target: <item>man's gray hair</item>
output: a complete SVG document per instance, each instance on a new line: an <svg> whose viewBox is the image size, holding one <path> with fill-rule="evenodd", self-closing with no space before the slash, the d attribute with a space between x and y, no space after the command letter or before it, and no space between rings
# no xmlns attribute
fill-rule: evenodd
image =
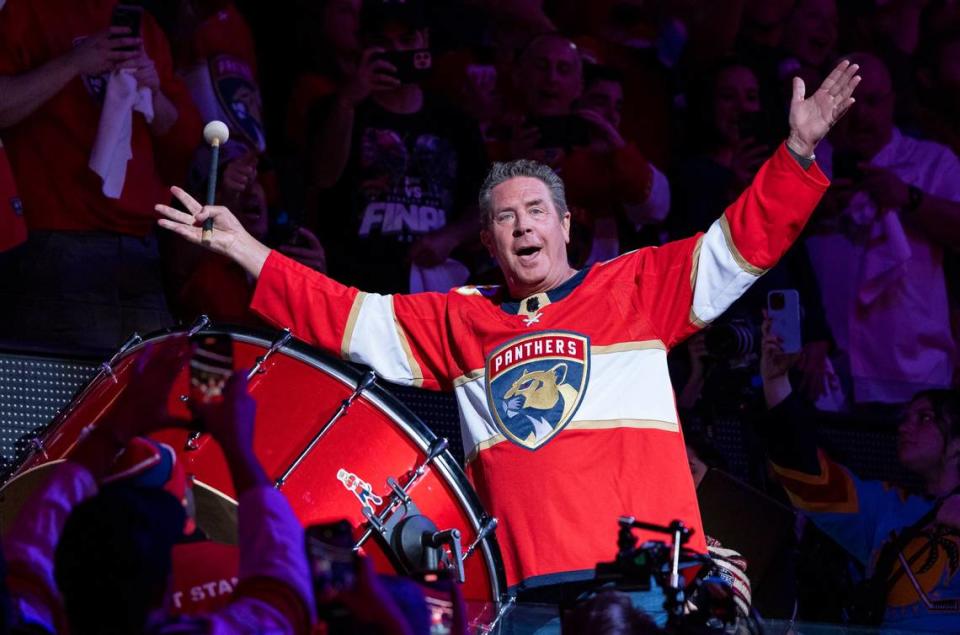
<svg viewBox="0 0 960 635"><path fill-rule="evenodd" d="M519 159L514 161L504 162L495 162L486 177L481 187L479 195L479 205L482 227L490 226L494 211L492 197L492 190L504 182L516 177L529 177L539 179L547 187L554 205L561 218L568 212L565 196L565 190L563 182L557 174L548 166L533 160L525 159Z"/></svg>

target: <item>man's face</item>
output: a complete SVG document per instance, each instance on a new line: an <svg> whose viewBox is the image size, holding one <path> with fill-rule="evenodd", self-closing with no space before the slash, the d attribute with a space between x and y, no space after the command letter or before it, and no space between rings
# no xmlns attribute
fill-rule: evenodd
<svg viewBox="0 0 960 635"><path fill-rule="evenodd" d="M612 80L598 80L590 84L579 101L579 107L596 112L613 127L618 130L621 122L623 103L623 91L620 83Z"/></svg>
<svg viewBox="0 0 960 635"><path fill-rule="evenodd" d="M739 120L743 113L760 111L759 87L757 79L751 70L742 66L732 66L723 70L718 74L714 90L713 111L714 125L723 140L728 144L732 144L739 140Z"/></svg>
<svg viewBox="0 0 960 635"><path fill-rule="evenodd" d="M857 88L855 105L837 124L831 134L831 141L836 149L851 152L865 159L870 159L886 145L893 133L895 96L890 75L880 61L870 55L855 60L860 66L859 74L862 79Z"/></svg>
<svg viewBox="0 0 960 635"><path fill-rule="evenodd" d="M571 271L567 258L566 246L569 241L570 214L559 215L546 185L539 179L531 177L515 177L496 186L492 191L492 215L481 235L482 241L501 268L512 296L519 298L550 290L565 281Z"/></svg>
<svg viewBox="0 0 960 635"><path fill-rule="evenodd" d="M323 27L323 36L336 53L342 54L357 53L360 48L358 32L361 4L361 0L328 0L323 9L322 23Z"/></svg>
<svg viewBox="0 0 960 635"><path fill-rule="evenodd" d="M792 13L784 33L784 45L802 63L817 67L822 66L836 43L838 26L838 16L835 0L801 0Z"/></svg>
<svg viewBox="0 0 960 635"><path fill-rule="evenodd" d="M519 91L525 96L527 112L536 116L560 115L569 114L573 102L580 95L582 88L582 71L578 52L574 44L565 38L554 36L547 36L536 41L525 51L517 76Z"/></svg>
<svg viewBox="0 0 960 635"><path fill-rule="evenodd" d="M915 473L924 474L936 468L942 463L946 444L931 403L925 398L920 398L910 404L900 423L897 434L897 452L900 463L909 470Z"/></svg>

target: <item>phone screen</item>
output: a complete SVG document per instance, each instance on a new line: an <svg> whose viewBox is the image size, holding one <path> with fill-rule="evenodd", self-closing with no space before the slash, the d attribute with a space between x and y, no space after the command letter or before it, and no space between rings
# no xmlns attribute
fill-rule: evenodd
<svg viewBox="0 0 960 635"><path fill-rule="evenodd" d="M432 67L432 56L429 49L416 49L399 51L394 50L378 53L376 57L392 64L396 69L394 76L403 84L414 84L423 81L429 73Z"/></svg>
<svg viewBox="0 0 960 635"><path fill-rule="evenodd" d="M307 527L305 531L306 550L316 597L318 604L323 604L338 593L349 590L354 586L356 575L356 557L353 550L354 542L352 527L347 520L318 524Z"/></svg>
<svg viewBox="0 0 960 635"><path fill-rule="evenodd" d="M110 39L116 39L122 37L140 37L141 24L143 9L135 5L118 4L113 10L111 22L111 26L126 27L131 31L128 35L112 35ZM133 47L121 47L117 50L132 51L136 49Z"/></svg>
<svg viewBox="0 0 960 635"><path fill-rule="evenodd" d="M233 345L232 338L227 334L203 334L192 338L196 345L196 349L190 362L190 399L195 403L202 403L206 404L220 402L223 397L223 392L227 381L233 373Z"/></svg>

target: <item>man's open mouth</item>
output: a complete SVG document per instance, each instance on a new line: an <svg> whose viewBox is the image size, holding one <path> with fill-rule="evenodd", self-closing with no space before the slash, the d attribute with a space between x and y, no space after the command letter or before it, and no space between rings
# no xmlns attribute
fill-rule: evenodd
<svg viewBox="0 0 960 635"><path fill-rule="evenodd" d="M538 246L528 246L526 247L521 247L515 251L516 255L523 257L533 256L541 251L542 247Z"/></svg>

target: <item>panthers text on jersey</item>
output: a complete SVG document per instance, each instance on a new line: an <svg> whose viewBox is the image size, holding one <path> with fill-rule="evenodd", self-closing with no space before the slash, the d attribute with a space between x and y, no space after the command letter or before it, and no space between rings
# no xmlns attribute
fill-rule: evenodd
<svg viewBox="0 0 960 635"><path fill-rule="evenodd" d="M468 474L488 512L500 520L497 535L503 555L508 585L528 587L590 577L597 562L611 560L616 551L617 516L626 515L661 525L679 518L696 531L689 546L701 552L707 550L667 368L667 350L718 316L784 253L800 232L829 183L815 164L804 170L782 145L747 189L704 234L652 248L641 249L581 271L557 289L515 300L499 287L461 287L445 294L377 295L347 287L273 252L262 269L251 307L274 324L291 328L296 336L350 360L369 365L388 381L456 393ZM640 533L641 540L664 537Z"/></svg>

